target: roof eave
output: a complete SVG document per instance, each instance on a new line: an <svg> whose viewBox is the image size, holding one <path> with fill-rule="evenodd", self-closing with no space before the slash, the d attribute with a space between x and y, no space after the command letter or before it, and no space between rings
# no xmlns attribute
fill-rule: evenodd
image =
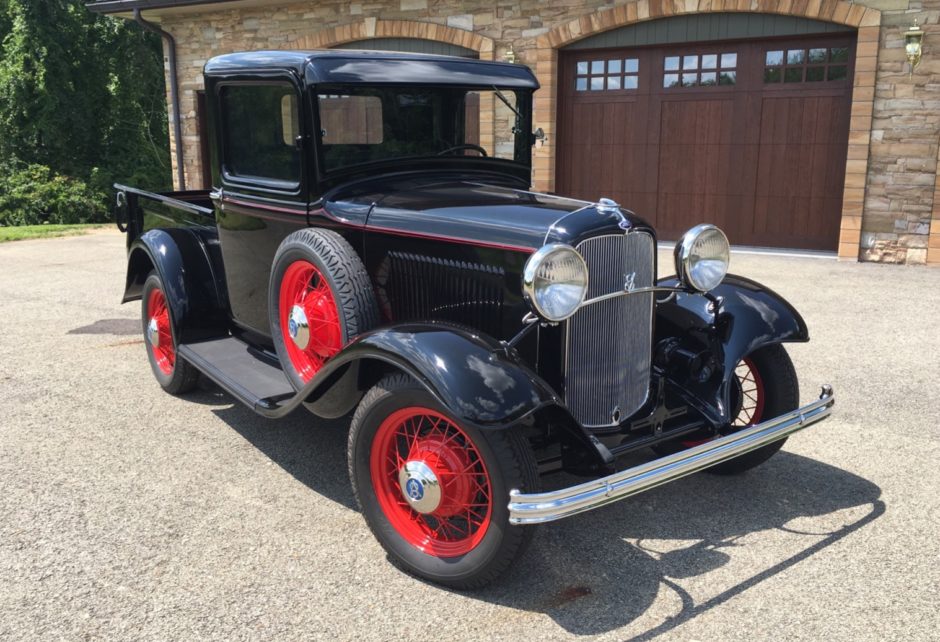
<svg viewBox="0 0 940 642"><path fill-rule="evenodd" d="M236 1L234 0L100 0L86 3L86 8L93 12L105 14L127 13L137 9L143 10L164 9L202 5L210 5Z"/></svg>

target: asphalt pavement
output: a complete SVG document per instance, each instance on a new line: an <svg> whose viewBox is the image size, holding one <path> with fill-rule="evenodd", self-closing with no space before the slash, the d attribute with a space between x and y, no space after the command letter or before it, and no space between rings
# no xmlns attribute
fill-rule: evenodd
<svg viewBox="0 0 940 642"><path fill-rule="evenodd" d="M471 593L450 592L406 576L390 565L355 508L344 464L347 420L322 421L302 411L280 422L261 419L207 382L186 398L163 394L150 373L140 329L139 303L119 305L124 281L124 238L112 230L86 236L0 244L0 639L7 640L460 640L503 639L852 640L937 640L940 626L940 269L849 263L828 259L734 254L731 271L765 282L791 301L807 319L813 341L790 347L806 403L817 395L820 383L833 383L838 400L833 418L790 439L783 451L763 466L737 479L698 474L611 506L540 528L529 551L499 584Z"/></svg>

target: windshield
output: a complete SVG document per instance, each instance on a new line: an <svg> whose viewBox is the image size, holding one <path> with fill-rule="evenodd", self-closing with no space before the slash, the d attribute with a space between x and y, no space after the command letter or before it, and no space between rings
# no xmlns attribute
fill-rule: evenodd
<svg viewBox="0 0 940 642"><path fill-rule="evenodd" d="M514 91L476 88L346 87L333 89L321 89L318 94L319 116L319 145L321 168L327 173L362 164L395 159L447 157L487 157L529 165L528 137L522 134L528 127L525 117L524 93Z"/></svg>

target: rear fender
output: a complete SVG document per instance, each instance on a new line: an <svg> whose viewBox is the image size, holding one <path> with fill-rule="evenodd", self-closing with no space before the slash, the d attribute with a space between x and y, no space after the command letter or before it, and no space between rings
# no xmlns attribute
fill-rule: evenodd
<svg viewBox="0 0 940 642"><path fill-rule="evenodd" d="M657 342L673 337L685 342L693 342L713 353L722 373L705 382L669 374L667 380L675 392L717 426L724 426L731 420L730 396L735 367L742 358L758 349L776 343L809 341L809 335L805 321L792 305L769 288L747 278L729 274L718 287L710 292L711 299L700 294L680 293L670 302L657 304ZM673 277L657 281L660 286L675 287L679 282ZM713 301L719 303L715 315Z"/></svg>
<svg viewBox="0 0 940 642"><path fill-rule="evenodd" d="M149 230L134 241L129 249L125 291L122 303L141 299L144 282L151 271L156 270L160 277L172 313L178 342L185 343L216 336L225 331L227 323L227 307L220 293L222 289L214 272L203 240L191 230L182 228Z"/></svg>

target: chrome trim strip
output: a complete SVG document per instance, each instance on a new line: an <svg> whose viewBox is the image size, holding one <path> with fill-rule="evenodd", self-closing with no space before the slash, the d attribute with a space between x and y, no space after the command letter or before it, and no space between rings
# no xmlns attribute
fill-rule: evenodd
<svg viewBox="0 0 940 642"><path fill-rule="evenodd" d="M688 292L685 289L676 287L646 287L630 290L626 290L614 292L589 299L584 300L581 304L581 308L615 298L629 295L660 292L681 293Z"/></svg>
<svg viewBox="0 0 940 642"><path fill-rule="evenodd" d="M556 520L590 510L638 494L746 453L784 438L828 417L834 404L834 394L831 386L825 385L817 401L775 418L732 434L683 451L642 464L599 479L555 491L541 493L525 494L516 489L510 490L509 519L511 524L537 524Z"/></svg>

